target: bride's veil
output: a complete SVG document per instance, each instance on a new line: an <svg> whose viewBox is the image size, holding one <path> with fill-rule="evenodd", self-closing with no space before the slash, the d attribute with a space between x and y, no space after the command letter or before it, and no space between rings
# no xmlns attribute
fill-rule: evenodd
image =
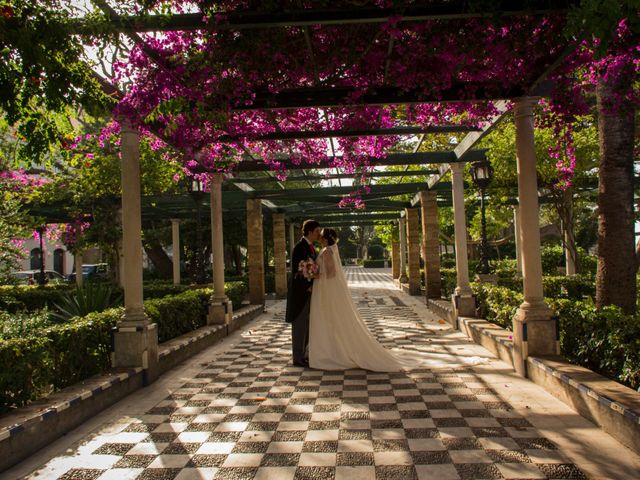
<svg viewBox="0 0 640 480"><path fill-rule="evenodd" d="M336 243L330 247L334 256L335 264L336 276L342 284L347 285L346 275L345 275L341 258L339 251L338 244Z"/></svg>

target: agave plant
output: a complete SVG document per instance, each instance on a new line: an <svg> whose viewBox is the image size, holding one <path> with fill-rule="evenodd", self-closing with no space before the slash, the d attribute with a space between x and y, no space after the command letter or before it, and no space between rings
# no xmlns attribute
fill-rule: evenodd
<svg viewBox="0 0 640 480"><path fill-rule="evenodd" d="M103 283L88 283L84 286L62 296L60 303L54 303L54 307L56 311L49 313L53 321L64 322L69 320L74 317L81 317L93 312L100 312L119 305L123 297L119 294L114 296L112 288L109 284Z"/></svg>

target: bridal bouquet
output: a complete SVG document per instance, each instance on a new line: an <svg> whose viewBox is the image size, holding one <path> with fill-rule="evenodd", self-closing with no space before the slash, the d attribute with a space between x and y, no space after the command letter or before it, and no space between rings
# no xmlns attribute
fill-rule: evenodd
<svg viewBox="0 0 640 480"><path fill-rule="evenodd" d="M299 263L298 272L305 278L309 281L316 277L319 271L318 266L313 259L309 258L305 260L303 260Z"/></svg>

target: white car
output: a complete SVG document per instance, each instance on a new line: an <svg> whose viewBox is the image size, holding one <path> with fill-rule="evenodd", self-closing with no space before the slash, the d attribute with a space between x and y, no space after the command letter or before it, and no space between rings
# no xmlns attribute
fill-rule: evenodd
<svg viewBox="0 0 640 480"><path fill-rule="evenodd" d="M11 274L16 280L18 284L33 285L38 285L38 277L40 274L40 270L28 270L24 271L14 272ZM65 283L66 281L65 277L55 271L49 270L45 270L46 283L50 284L54 284Z"/></svg>

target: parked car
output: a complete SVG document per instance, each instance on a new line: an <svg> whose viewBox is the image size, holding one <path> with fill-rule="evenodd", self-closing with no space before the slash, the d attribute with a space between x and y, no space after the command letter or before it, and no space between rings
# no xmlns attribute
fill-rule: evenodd
<svg viewBox="0 0 640 480"><path fill-rule="evenodd" d="M24 271L14 272L11 274L14 278L17 284L30 285L35 285L39 283L38 280L41 270L28 270ZM52 284L56 284L65 283L66 281L65 277L56 271L49 270L45 270L45 283Z"/></svg>
<svg viewBox="0 0 640 480"><path fill-rule="evenodd" d="M84 280L109 280L109 271L107 263L101 263L99 264L82 264L82 275ZM76 277L75 271L67 277L69 281L75 281Z"/></svg>

